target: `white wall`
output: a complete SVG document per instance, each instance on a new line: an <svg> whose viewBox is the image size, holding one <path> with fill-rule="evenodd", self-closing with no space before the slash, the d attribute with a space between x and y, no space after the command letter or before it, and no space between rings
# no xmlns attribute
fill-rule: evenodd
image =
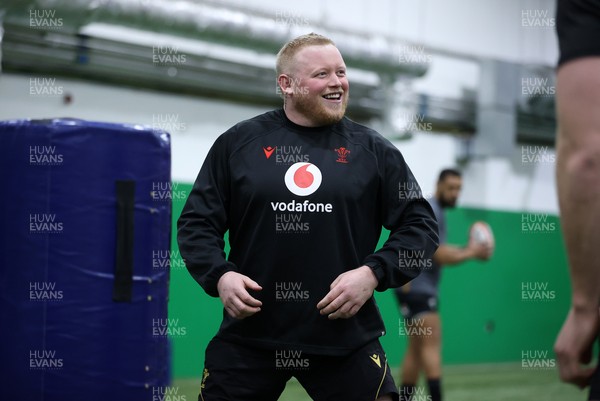
<svg viewBox="0 0 600 401"><path fill-rule="evenodd" d="M262 11L276 18L281 15L290 16L296 25L309 24L321 24L351 31L386 35L426 45L476 56L482 56L517 62L533 62L554 65L557 59L556 40L553 27L544 27L540 25L552 25L555 11L555 0L373 0L305 0L301 2L284 2L280 0L221 0L218 4L233 4ZM529 10L533 11L530 17Z"/></svg>

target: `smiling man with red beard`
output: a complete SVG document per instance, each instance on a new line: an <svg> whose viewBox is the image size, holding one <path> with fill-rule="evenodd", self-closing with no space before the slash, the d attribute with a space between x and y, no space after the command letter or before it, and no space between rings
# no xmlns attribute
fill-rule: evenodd
<svg viewBox="0 0 600 401"><path fill-rule="evenodd" d="M420 259L430 259L439 245L435 216L398 149L376 132L344 117L350 89L342 56L330 39L313 33L295 38L283 46L277 57L277 81L284 99L284 107L241 122L220 136L209 152L178 221L178 245L190 274L210 296L219 297L224 307L222 324L207 348L199 401L276 401L290 378L295 376L313 400L386 401L399 399L379 337L386 332L372 293L404 285L419 274ZM383 226L391 232L387 242L375 251ZM230 254L224 257L224 234L229 231ZM399 263L399 255L407 255L418 260ZM402 188L414 189L408 195Z"/></svg>
<svg viewBox="0 0 600 401"><path fill-rule="evenodd" d="M284 109L288 118L297 124L308 127L314 127L330 125L338 122L344 117L349 97L349 85L346 73L346 66L338 49L328 39L323 39L323 44L312 46L302 46L303 41L292 42L280 52L277 65L278 83L284 94Z"/></svg>

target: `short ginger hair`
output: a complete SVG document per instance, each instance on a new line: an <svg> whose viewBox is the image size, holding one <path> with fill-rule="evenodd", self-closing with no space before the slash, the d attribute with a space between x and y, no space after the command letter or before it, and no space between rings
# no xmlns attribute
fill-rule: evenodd
<svg viewBox="0 0 600 401"><path fill-rule="evenodd" d="M284 73L288 73L294 56L303 48L310 46L331 45L335 46L335 43L330 39L322 35L312 32L311 33L299 36L287 42L280 50L277 55L276 64L276 72L278 76Z"/></svg>

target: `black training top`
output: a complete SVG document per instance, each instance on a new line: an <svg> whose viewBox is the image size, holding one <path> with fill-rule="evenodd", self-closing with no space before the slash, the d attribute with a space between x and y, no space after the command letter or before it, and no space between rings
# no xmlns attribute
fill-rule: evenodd
<svg viewBox="0 0 600 401"><path fill-rule="evenodd" d="M220 136L208 153L178 222L178 240L180 252L190 273L209 295L218 297L217 282L226 271L236 271L249 277L262 286L262 290L250 293L262 302L261 312L241 320L232 318L225 312L218 336L231 341L271 349L293 349L315 354L343 355L384 334L384 326L373 296L353 318L332 320L319 314L316 305L328 292L337 275L364 265L371 267L379 281L378 291L403 285L419 274L418 264L398 265L399 250L411 250L415 258L431 258L437 247L437 223L429 203L422 198L420 188L398 149L376 132L345 118L331 126L315 128L302 127L291 122L281 108L239 123ZM374 253L383 226L391 231L390 237L382 248ZM231 250L227 261L225 257L223 237L228 229Z"/></svg>

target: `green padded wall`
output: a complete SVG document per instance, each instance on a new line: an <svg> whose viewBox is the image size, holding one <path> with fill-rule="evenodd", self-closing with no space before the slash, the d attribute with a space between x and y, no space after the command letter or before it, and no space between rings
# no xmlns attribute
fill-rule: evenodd
<svg viewBox="0 0 600 401"><path fill-rule="evenodd" d="M464 245L468 239L468 229L473 222L479 220L487 221L493 229L496 240L496 252L489 262L471 261L458 265L443 268L440 290L440 311L442 320L443 362L448 364L467 363L514 362L522 360L522 352L535 351L548 351L549 358L554 358L552 348L555 338L567 312L570 298L570 288L565 253L557 217L544 214L506 212L457 208L447 212L448 240L449 244ZM397 306L392 291L388 292L377 297L389 334L381 340L392 363L399 363L406 345L405 337L399 335Z"/></svg>

